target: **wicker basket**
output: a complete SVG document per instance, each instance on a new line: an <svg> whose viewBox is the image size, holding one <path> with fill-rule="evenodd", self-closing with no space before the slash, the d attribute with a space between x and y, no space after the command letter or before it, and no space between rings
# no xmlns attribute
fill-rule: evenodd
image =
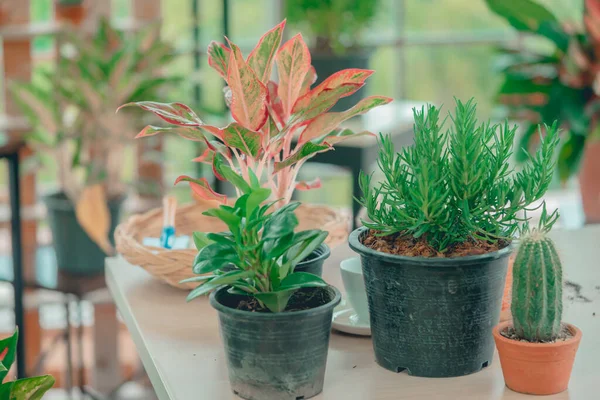
<svg viewBox="0 0 600 400"><path fill-rule="evenodd" d="M180 284L179 281L193 276L191 268L194 259L197 253L195 249L168 250L163 248L144 246L141 241L145 237L159 237L162 229L162 209L155 209L146 213L133 216L118 226L115 232L115 239L118 252L130 263L134 265L139 265L155 277L175 287L183 289L191 289L197 285L193 283ZM320 228L329 232L326 243L332 248L346 241L350 226L350 220L348 215L324 206L302 204L296 211L300 223L298 229L302 230ZM215 218L202 215L204 211L212 206L205 203L197 203L178 208L175 223L177 234L182 235L191 235L194 231L213 232L218 232L226 230L226 226Z"/></svg>

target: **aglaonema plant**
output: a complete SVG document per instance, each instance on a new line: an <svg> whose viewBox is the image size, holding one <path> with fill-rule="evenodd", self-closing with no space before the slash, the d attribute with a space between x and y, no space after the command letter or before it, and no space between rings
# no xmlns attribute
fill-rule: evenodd
<svg viewBox="0 0 600 400"><path fill-rule="evenodd" d="M290 203L274 211L273 207L277 200L264 204L271 195L271 190L262 186L253 172L249 170L249 183L226 165L221 165L219 169L226 179L235 185L242 194L232 206L223 205L206 211L204 215L211 216L219 219L227 225L229 232L219 233L194 233L194 240L199 251L194 261L193 272L202 275L188 279L182 282L200 282L199 286L188 294L188 301L210 292L223 285L230 286L229 292L253 297L259 304L258 309L267 309L272 312L283 312L293 294L303 288L328 286L320 277L306 272L294 272L295 266L313 252L327 238L327 232L318 229L294 232L299 222L293 211L300 205L296 202Z"/></svg>
<svg viewBox="0 0 600 400"><path fill-rule="evenodd" d="M19 379L14 381L5 381L11 367L15 359L16 353L16 347L18 339L18 328L11 337L0 340L0 399L5 400L38 400L55 384L55 379L49 375Z"/></svg>
<svg viewBox="0 0 600 400"><path fill-rule="evenodd" d="M165 127L147 126L136 137L145 137L163 133L175 133L189 140L204 142L207 148L195 161L213 165L221 160L239 171L246 181L252 170L264 186L271 189L272 199L278 199L277 208L289 203L294 189L303 190L320 187L320 181L296 182L301 165L316 154L331 150L335 144L350 138L371 133L366 131L357 133L339 127L342 122L389 102L390 98L379 96L367 97L345 112L327 112L341 98L351 95L361 88L373 71L360 69L346 69L334 74L315 87L310 88L317 78L311 63L311 55L301 35L296 35L280 47L285 20L265 34L245 59L239 47L226 38L228 46L213 41L208 48L208 62L226 81L225 97L234 121L222 129L204 123L191 108L181 103L161 103L144 101L127 104L123 106L136 105L153 113L173 126ZM197 196L226 203L226 197L213 191L206 178L196 179L183 175L177 181L188 181ZM276 69L277 82L271 79ZM217 179L224 179L217 172Z"/></svg>

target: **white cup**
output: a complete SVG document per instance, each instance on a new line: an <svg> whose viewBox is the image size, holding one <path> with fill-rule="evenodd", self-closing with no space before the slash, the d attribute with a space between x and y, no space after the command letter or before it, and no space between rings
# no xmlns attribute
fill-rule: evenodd
<svg viewBox="0 0 600 400"><path fill-rule="evenodd" d="M369 324L369 314L367 297L360 260L358 257L344 259L340 265L341 273L347 299L354 310L356 314L350 317L353 322L361 324Z"/></svg>

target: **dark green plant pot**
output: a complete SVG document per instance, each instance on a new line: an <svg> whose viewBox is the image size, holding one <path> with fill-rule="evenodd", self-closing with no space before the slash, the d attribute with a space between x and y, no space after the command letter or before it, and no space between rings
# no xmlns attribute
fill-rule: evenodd
<svg viewBox="0 0 600 400"><path fill-rule="evenodd" d="M48 213L48 219L52 234L58 269L74 275L88 276L102 274L104 270L104 261L107 256L97 244L93 242L79 224L77 220L73 203L62 193L55 193L44 198ZM110 201L108 205L111 218L109 237L114 246L114 231L119 221L120 209L125 197L123 197Z"/></svg>
<svg viewBox="0 0 600 400"><path fill-rule="evenodd" d="M307 399L317 395L322 391L324 380L333 309L340 302L341 296L336 287L323 288L331 299L328 303L312 309L292 312L274 313L250 312L231 308L231 304L236 304L245 297L228 294L227 288L220 289L210 294L210 303L218 311L221 333L225 350L231 387L235 394L245 399L254 400L288 400Z"/></svg>
<svg viewBox="0 0 600 400"><path fill-rule="evenodd" d="M294 272L307 272L322 277L323 266L325 261L330 255L330 249L324 242L316 249L304 260L296 265Z"/></svg>
<svg viewBox="0 0 600 400"><path fill-rule="evenodd" d="M311 57L313 67L315 68L317 75L317 80L313 87L320 83L328 77L341 70L349 68L369 69L370 52L364 51L339 55L327 54L314 52ZM331 110L338 112L347 110L353 106L366 96L367 89L366 86L350 96L341 98Z"/></svg>
<svg viewBox="0 0 600 400"><path fill-rule="evenodd" d="M432 258L397 256L376 251L365 246L361 242L368 229L363 227L352 232L349 238L349 246L360 255L369 305L370 321L374 350L377 363L388 370L399 372L406 370L410 375L426 377L448 377L468 375L490 365L494 351L492 329L499 321L504 286L511 246L492 253L482 255L454 258Z"/></svg>

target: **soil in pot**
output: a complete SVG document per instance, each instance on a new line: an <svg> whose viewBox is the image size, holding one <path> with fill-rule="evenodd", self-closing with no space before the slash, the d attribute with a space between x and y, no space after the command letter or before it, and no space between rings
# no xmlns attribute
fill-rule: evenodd
<svg viewBox="0 0 600 400"><path fill-rule="evenodd" d="M447 377L467 375L476 372L489 365L493 360L494 344L491 332L499 320L508 261L512 247L505 247L499 250L481 254L458 257L429 257L396 255L377 251L363 244L369 232L364 228L359 228L350 235L349 242L351 248L360 254L369 304L370 322L376 361L384 368L397 372L407 371L410 375L428 377Z"/></svg>
<svg viewBox="0 0 600 400"><path fill-rule="evenodd" d="M104 261L107 256L101 248L93 241L89 237L79 224L77 220L73 203L68 199L64 193L55 193L44 198L48 213L49 224L51 228L58 269L71 274L87 276L102 274L104 270ZM114 246L114 231L119 221L121 206L126 197L122 197L108 202L111 219L109 237Z"/></svg>
<svg viewBox="0 0 600 400"><path fill-rule="evenodd" d="M319 84L327 78L337 72L344 69L351 68L368 69L369 65L370 55L369 51L357 51L351 52L341 55L337 55L329 53L313 51L311 57L311 62L317 74L317 79L313 87ZM353 106L366 96L366 86L355 93L347 97L342 98L335 104L331 110L336 112L345 111Z"/></svg>
<svg viewBox="0 0 600 400"><path fill-rule="evenodd" d="M250 297L229 294L225 288L212 292L210 299L211 305L218 311L221 331L228 365L230 383L234 393L243 398L251 400L288 400L307 399L315 396L322 391L325 372L333 309L340 302L341 296L338 290L332 287L303 289L296 293L290 301L289 309L282 313L272 313L265 310L256 309L253 301Z"/></svg>
<svg viewBox="0 0 600 400"><path fill-rule="evenodd" d="M582 335L581 331L575 326L568 324L564 324L563 336L552 342L538 343L531 343L511 335L512 323L508 321L494 327L493 335L498 352L506 385L512 390L525 394L546 395L559 393L567 389L576 354Z"/></svg>

